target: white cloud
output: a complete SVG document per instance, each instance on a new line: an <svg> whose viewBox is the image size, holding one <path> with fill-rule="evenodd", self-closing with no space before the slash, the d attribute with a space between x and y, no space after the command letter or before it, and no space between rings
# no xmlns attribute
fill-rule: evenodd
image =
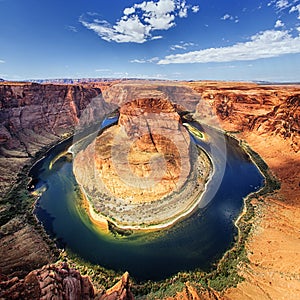
<svg viewBox="0 0 300 300"><path fill-rule="evenodd" d="M277 20L274 27L277 28L283 27L284 25L284 24L281 20Z"/></svg>
<svg viewBox="0 0 300 300"><path fill-rule="evenodd" d="M188 8L187 7L183 7L185 8L180 9L178 14L180 18L184 18L185 17L186 18L188 14L187 13Z"/></svg>
<svg viewBox="0 0 300 300"><path fill-rule="evenodd" d="M289 3L288 0L280 0L276 2L276 8L282 10L280 9L284 9L288 7L289 7Z"/></svg>
<svg viewBox="0 0 300 300"><path fill-rule="evenodd" d="M182 45L173 45L169 48L174 51L174 50L181 49L185 49L183 50L187 49Z"/></svg>
<svg viewBox="0 0 300 300"><path fill-rule="evenodd" d="M187 5L186 0L158 0L156 1L145 1L141 3L137 3L130 7L125 8L123 12L124 15L113 25L104 20L99 20L95 14L96 13L89 13L85 16L81 16L79 20L82 25L98 34L103 40L110 41L114 41L120 43L130 42L139 43L143 43L149 40L159 39L163 36L157 35L153 35L153 32L159 30L167 30L176 25L175 21L176 17L183 18L188 16L188 11L190 8L193 12L197 12L198 6L191 7Z"/></svg>
<svg viewBox="0 0 300 300"><path fill-rule="evenodd" d="M5 61L4 60L0 60L0 63L5 63Z"/></svg>
<svg viewBox="0 0 300 300"><path fill-rule="evenodd" d="M94 31L96 33L104 40L109 41L114 41L120 43L129 42L142 43L146 41L149 36L149 27L148 27L141 23L137 16L132 16L126 20L121 19L117 24L112 27L107 21L94 20L94 22L85 21L82 17L79 21L87 28Z"/></svg>
<svg viewBox="0 0 300 300"><path fill-rule="evenodd" d="M125 14L123 15L129 15L134 13L135 12L135 8L133 7L129 7L131 8L125 8L123 13Z"/></svg>
<svg viewBox="0 0 300 300"><path fill-rule="evenodd" d="M286 31L272 30L268 30L259 33L251 37L249 41L242 43L238 43L228 47L212 48L196 51L189 52L182 54L169 55L159 61L158 64L187 63L197 63L220 62L243 61L247 61L265 58L277 57L284 54L300 53L300 35L293 37Z"/></svg>
<svg viewBox="0 0 300 300"><path fill-rule="evenodd" d="M233 19L233 17L231 15L227 14L226 14L222 17L220 18L223 20Z"/></svg>
<svg viewBox="0 0 300 300"><path fill-rule="evenodd" d="M191 8L193 13L197 13L199 11L199 7L200 6L196 5Z"/></svg>
<svg viewBox="0 0 300 300"><path fill-rule="evenodd" d="M298 19L300 19L300 4L299 4L295 6L294 6L290 9L289 13L298 12Z"/></svg>
<svg viewBox="0 0 300 300"><path fill-rule="evenodd" d="M237 22L238 24L239 20L237 16L233 17L233 16L227 13L225 14L221 17L221 20L225 20L223 21L229 20L234 21L236 24Z"/></svg>

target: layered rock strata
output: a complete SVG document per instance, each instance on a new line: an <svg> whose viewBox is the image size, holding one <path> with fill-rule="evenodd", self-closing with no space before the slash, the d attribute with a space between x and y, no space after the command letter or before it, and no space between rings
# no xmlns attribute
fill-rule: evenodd
<svg viewBox="0 0 300 300"><path fill-rule="evenodd" d="M98 118L113 110L112 106L104 102L101 95L101 90L99 87L91 88L86 86L76 85L46 85L26 83L22 83L6 84L4 83L0 85L0 175L1 173L0 191L4 194L12 184L21 168L24 164L29 163L30 159L42 148L54 143L72 132L76 126L91 124ZM9 170L6 165L10 166Z"/></svg>
<svg viewBox="0 0 300 300"><path fill-rule="evenodd" d="M189 133L180 123L180 117L171 103L165 99L155 98L150 99L146 98L130 102L121 107L118 125L108 128L99 136L84 150L78 153L74 160L73 168L76 179L85 192L94 211L106 217L118 227L138 229L166 226L176 220L183 214L188 212L199 200L200 194L204 191L206 182L210 173L210 163L205 154L190 141Z"/></svg>
<svg viewBox="0 0 300 300"><path fill-rule="evenodd" d="M200 120L210 123L215 126L217 123L225 130L236 132L254 132L271 136L279 136L289 144L295 152L300 152L300 90L299 85L260 85L252 83L224 82L195 82L187 84L200 94L201 100L197 105L197 113Z"/></svg>
<svg viewBox="0 0 300 300"><path fill-rule="evenodd" d="M2 82L0 86L0 198L4 198L6 203L0 202L0 273L5 274L11 274L19 276L23 276L32 270L55 260L54 252L50 248L49 243L33 223L32 216L29 223L27 217L31 208L27 203L28 197L24 191L26 187L26 172L21 173L24 166L30 166L37 152L47 149L51 146L72 133L76 127L82 124L92 124L95 120L95 116L99 117L113 110L112 105L106 103L102 100L100 83L97 87L92 87L80 85L48 85L25 83L12 83ZM20 180L24 183L20 187L12 189L13 185ZM12 188L11 193L7 193Z"/></svg>

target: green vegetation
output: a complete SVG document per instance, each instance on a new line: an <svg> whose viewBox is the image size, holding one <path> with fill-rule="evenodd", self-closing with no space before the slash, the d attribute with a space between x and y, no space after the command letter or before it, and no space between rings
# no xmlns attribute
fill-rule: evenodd
<svg viewBox="0 0 300 300"><path fill-rule="evenodd" d="M185 287L185 285L183 282L179 281L173 281L175 282L162 283L160 287L158 289L154 287L154 288L150 290L147 294L144 299L163 299L167 297L172 297L176 296L177 293L182 291ZM143 299L143 297L139 298L142 299Z"/></svg>
<svg viewBox="0 0 300 300"><path fill-rule="evenodd" d="M262 189L257 193L254 194L257 196L262 196L275 191L276 190L280 189L280 183L276 178L271 172L268 166L264 161L259 155L259 154L250 148L246 143L242 142L240 142L240 144L250 156L251 158L255 163L258 167L265 178L265 183Z"/></svg>
<svg viewBox="0 0 300 300"><path fill-rule="evenodd" d="M107 289L111 287L115 284L122 278L123 272L118 272L111 270L109 270L101 266L92 264L84 260L80 257L72 252L68 249L60 253L59 261L68 263L70 267L74 268L80 271L81 275L85 275L89 276L92 280L95 286L99 289Z"/></svg>
<svg viewBox="0 0 300 300"><path fill-rule="evenodd" d="M22 171L18 175L17 182L13 188L1 199L0 203L5 209L1 211L0 216L0 226L4 225L10 220L17 215L26 215L28 221L32 224L33 220L32 209L35 199L27 190L27 186L28 180L27 174L29 167L25 166Z"/></svg>

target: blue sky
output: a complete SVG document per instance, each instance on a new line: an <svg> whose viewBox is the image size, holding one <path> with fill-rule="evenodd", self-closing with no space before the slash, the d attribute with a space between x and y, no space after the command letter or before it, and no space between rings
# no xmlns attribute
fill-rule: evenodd
<svg viewBox="0 0 300 300"><path fill-rule="evenodd" d="M0 0L0 78L15 80L48 78L119 77L130 77L187 80L257 80L280 81L300 81L300 0L269 0L265 1L249 0L149 0L141 1L119 0L72 0Z"/></svg>

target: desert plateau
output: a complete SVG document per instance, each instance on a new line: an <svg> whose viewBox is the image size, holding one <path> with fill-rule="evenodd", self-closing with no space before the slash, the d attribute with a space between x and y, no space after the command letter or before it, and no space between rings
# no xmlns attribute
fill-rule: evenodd
<svg viewBox="0 0 300 300"><path fill-rule="evenodd" d="M251 82L209 81L168 81L128 80L119 80L69 83L48 83L12 82L4 81L0 83L0 143L1 197L0 218L1 222L0 239L0 299L196 299L296 299L300 294L300 179L300 84L259 84ZM84 260L61 245L57 239L47 231L34 211L40 196L46 191L31 188L30 170L47 156L53 147L77 135L77 144L86 127L90 132L99 131L99 121L120 111L117 125L109 125L95 140L96 146L86 146L86 159L80 153L75 158L75 174L91 199L99 198L97 189L104 190L117 199L123 198L128 202L110 218L116 219L126 207L135 204L145 208L149 204L156 205L161 197L175 193L179 197L187 184L191 190L201 190L210 173L206 168L209 164L208 158L196 159L192 141L200 137L209 144L209 131L185 127L180 123L203 124L233 139L245 151L264 178L263 186L244 197L242 208L234 222L236 226L234 241L209 270L182 270L158 281L154 280L138 281L126 270L111 270ZM146 189L128 187L137 183L133 177L133 183L120 180L120 174L129 166L125 165L118 171L112 169L111 155L113 146L112 133L122 130L132 137L140 130L144 132L129 152L128 159L132 172L138 177L157 176L159 184ZM166 159L166 175L152 174L147 162L153 153L158 153ZM161 124L164 131L154 135L158 120L141 123L136 117L140 115L144 119L161 112ZM123 231L106 226L106 235L116 235L122 240ZM104 183L92 186L98 171ZM86 199L84 210L89 210L89 205L98 206ZM61 158L53 163L52 169L58 168ZM117 143L125 148L126 138ZM89 166L89 162L95 162L95 171ZM196 177L199 181L196 186L192 185ZM183 198L188 199L187 193L183 191ZM198 167L191 171L198 160ZM185 183L190 176L192 183ZM158 216L160 212L154 212L152 216ZM169 143L175 139L177 144ZM97 219L93 224L97 227Z"/></svg>

